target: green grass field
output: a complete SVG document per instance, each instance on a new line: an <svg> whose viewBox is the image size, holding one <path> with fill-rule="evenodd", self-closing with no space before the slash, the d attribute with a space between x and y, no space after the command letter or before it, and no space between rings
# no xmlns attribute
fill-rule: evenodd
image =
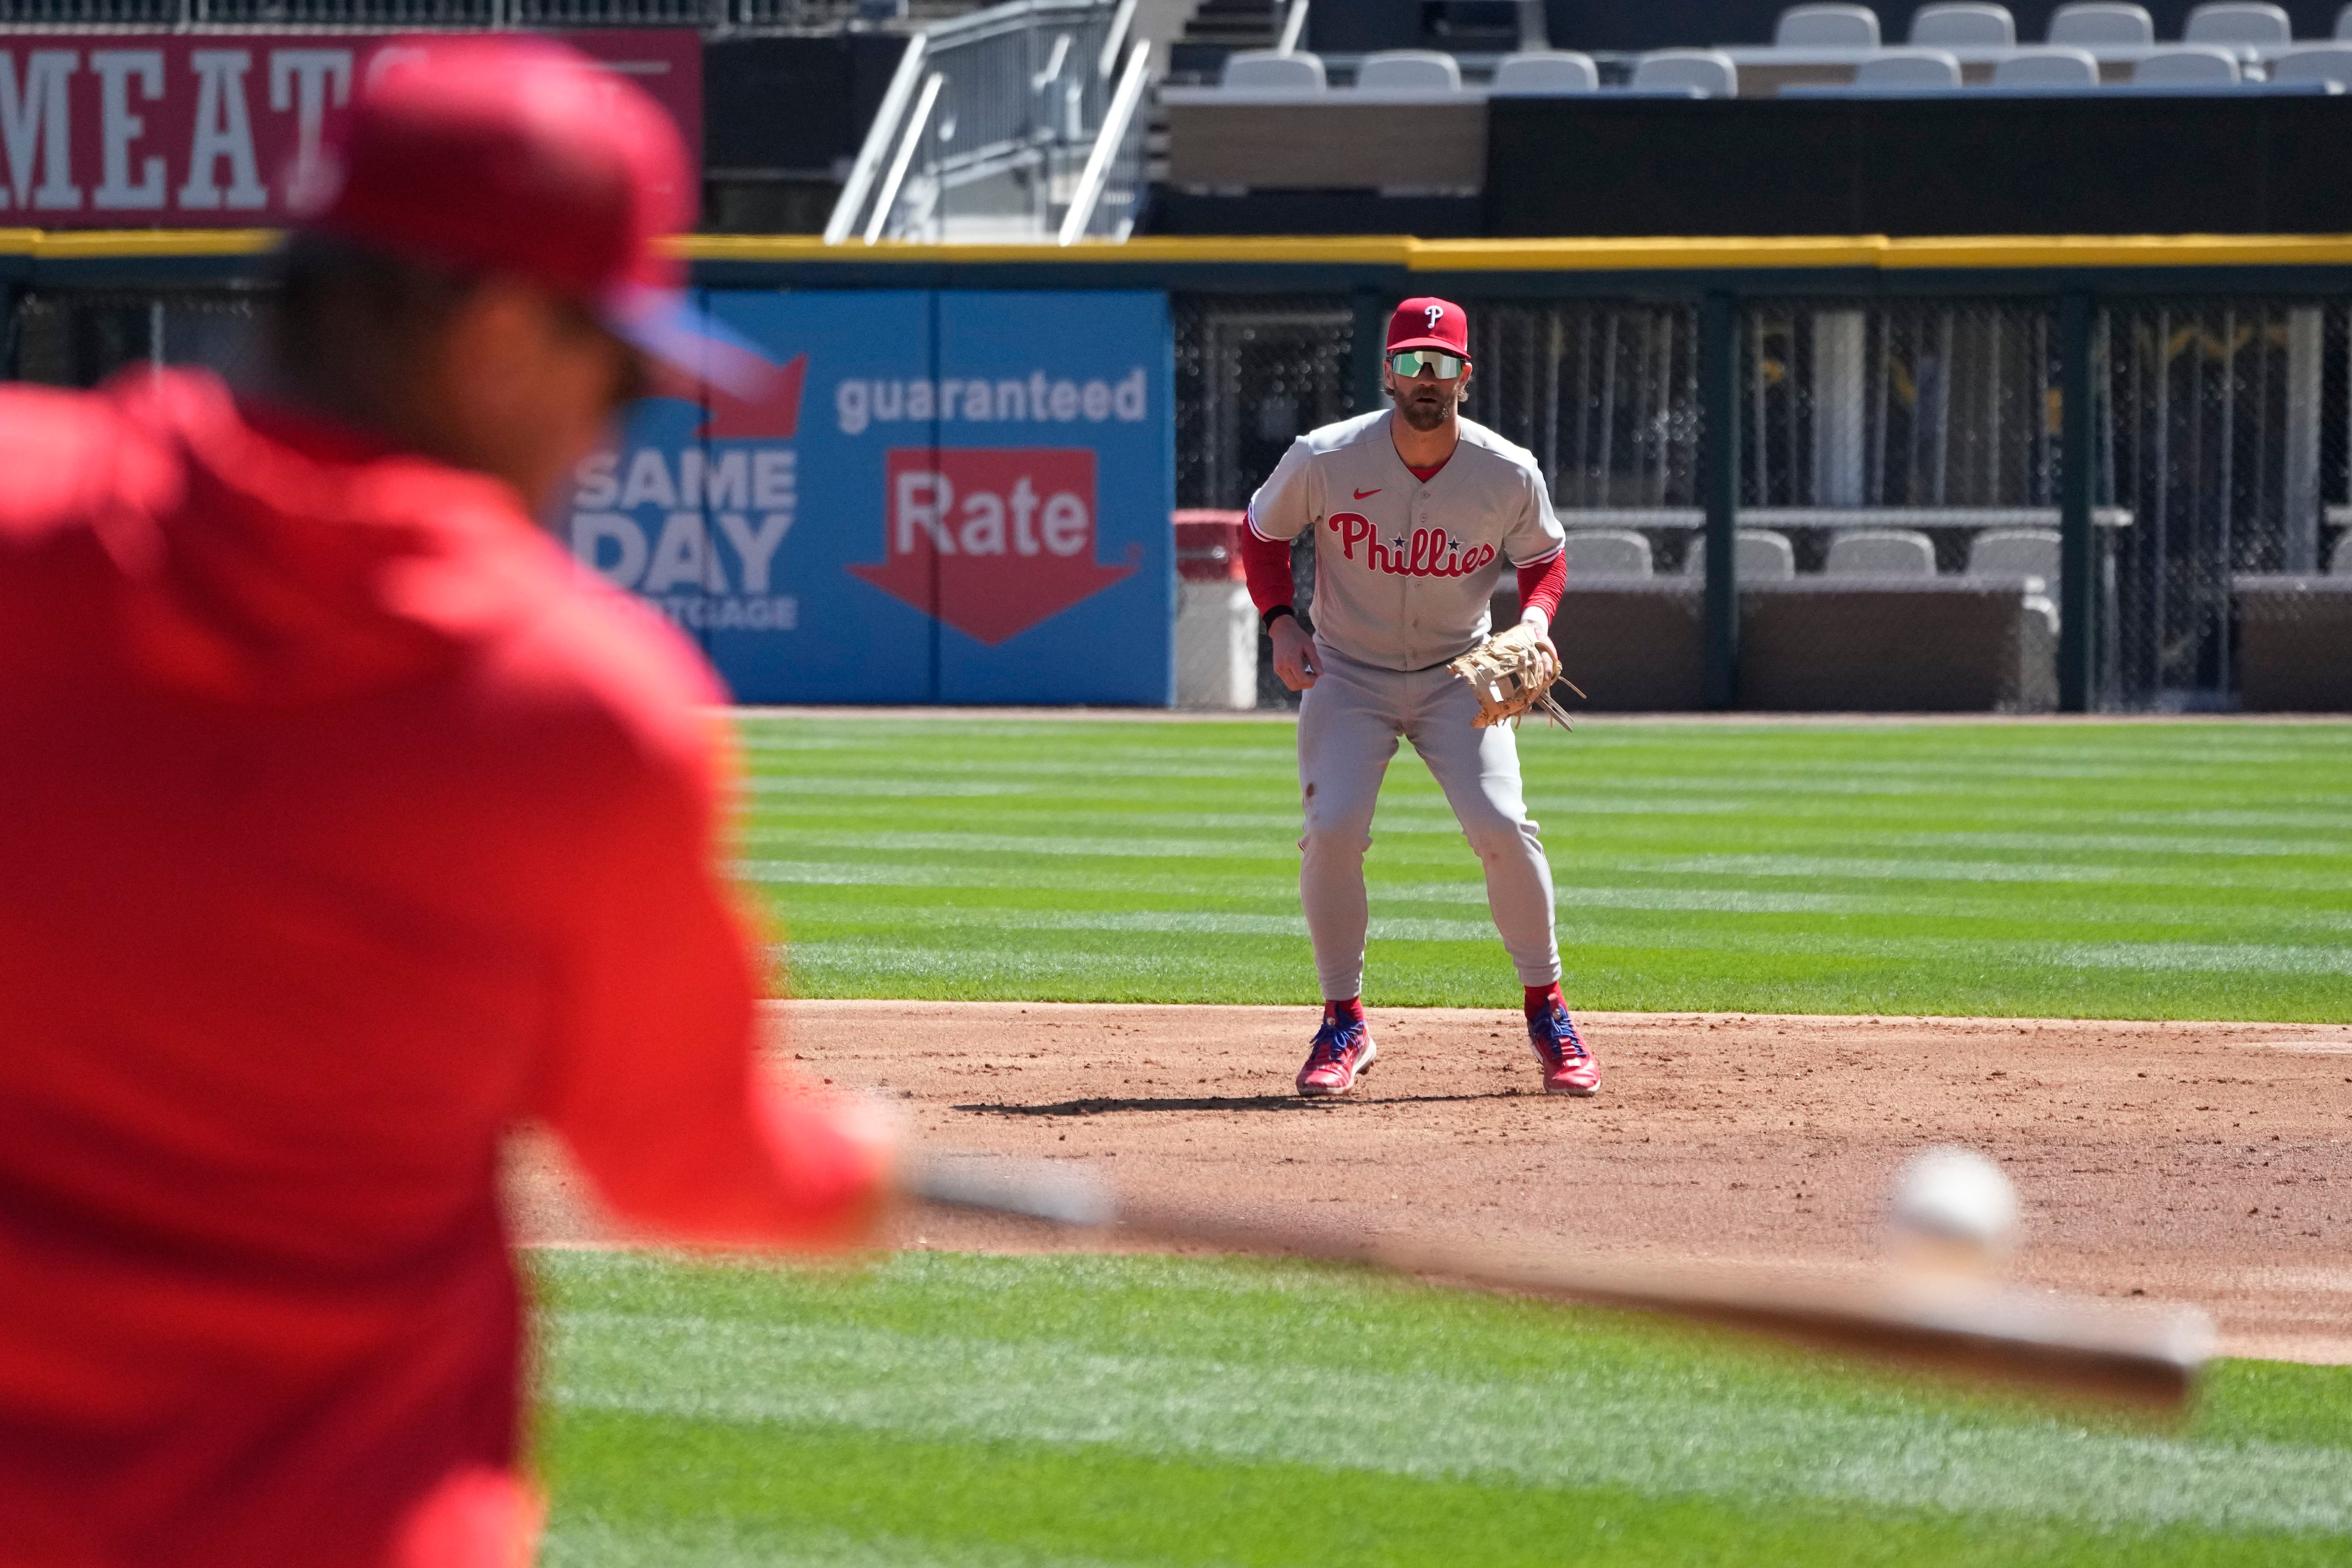
<svg viewBox="0 0 2352 1568"><path fill-rule="evenodd" d="M1573 735L1530 727L1521 736L1529 797L1559 883L1559 928L1571 1004L1593 1009L2352 1020L2352 725L1954 725L1823 727L1591 723ZM743 868L784 922L797 995L1299 1003L1315 999L1296 885L1298 817L1290 727L1279 724L751 720L740 725L753 789ZM1498 1005L1515 998L1515 982L1487 920L1476 864L1433 783L1408 749L1390 769L1370 861L1374 912L1368 999L1388 1005Z"/></svg>
<svg viewBox="0 0 2352 1568"><path fill-rule="evenodd" d="M2352 1555L2352 1371L2225 1363L2190 1426L2175 1434L1971 1402L1663 1331L1634 1320L1381 1284L1304 1269L1144 1258L902 1256L872 1274L845 1279L578 1253L541 1256L550 1351L541 1454L558 1499L546 1558L551 1568L823 1563L964 1568L1089 1564L2338 1564Z"/></svg>
<svg viewBox="0 0 2352 1568"><path fill-rule="evenodd" d="M1305 1269L1171 1259L906 1255L859 1276L688 1266L624 1254L541 1254L541 1460L556 1495L546 1560L556 1568L866 1563L889 1568L1071 1568L1079 1564L2312 1564L2352 1562L2352 1370L2224 1362L2189 1427L2171 1434L1972 1401L1602 1314L1421 1291ZM1531 797L1557 870L1571 999L1585 1008L2352 1019L2352 726L1643 726L1525 734ZM751 793L744 866L790 933L793 987L800 995L1308 1002L1312 978L1295 894L1297 815L1288 727L1276 725L746 719ZM1391 768L1374 847L1374 1002L1494 1005L1515 998L1468 852L1423 769L1408 756Z"/></svg>

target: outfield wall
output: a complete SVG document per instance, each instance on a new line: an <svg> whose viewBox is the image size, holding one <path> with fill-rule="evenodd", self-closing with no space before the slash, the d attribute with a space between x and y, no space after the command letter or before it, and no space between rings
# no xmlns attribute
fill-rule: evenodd
<svg viewBox="0 0 2352 1568"><path fill-rule="evenodd" d="M696 632L748 698L805 701L1169 701L1170 509L1236 507L1297 432L1373 404L1380 322L1404 293L1444 292L1471 305L1477 366L1470 413L1537 453L1571 530L1633 536L1649 571L1572 608L1622 706L2217 707L2352 708L2352 571L2330 576L2352 517L2352 240L2307 236L1677 241L1158 240L1068 247L824 246L811 240L696 236L677 242L712 308L748 325L795 390L793 413L668 404L641 413L625 451L558 522L588 558ZM222 328L268 297L266 233L18 234L0 234L11 372L72 382L140 357L221 359ZM1848 534L1903 532L1929 541L1935 577L1895 585L1827 580ZM1988 534L2054 533L2060 565L1990 595L1970 558ZM1743 529L1780 535L1796 571L1788 583L1740 578ZM1099 669L1105 635L1139 654L1117 674ZM1957 619L1962 588L1996 620Z"/></svg>

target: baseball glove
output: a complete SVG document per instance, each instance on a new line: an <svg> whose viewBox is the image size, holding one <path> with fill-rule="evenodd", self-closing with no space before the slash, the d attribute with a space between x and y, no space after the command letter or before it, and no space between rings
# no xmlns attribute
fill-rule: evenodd
<svg viewBox="0 0 2352 1568"><path fill-rule="evenodd" d="M1516 724L1529 708L1540 707L1553 721L1572 729L1570 716L1549 694L1553 682L1562 678L1557 659L1531 626L1522 622L1449 662L1447 668L1468 682L1481 707L1473 724L1481 728L1505 720ZM1580 697L1585 695L1571 683L1565 683Z"/></svg>

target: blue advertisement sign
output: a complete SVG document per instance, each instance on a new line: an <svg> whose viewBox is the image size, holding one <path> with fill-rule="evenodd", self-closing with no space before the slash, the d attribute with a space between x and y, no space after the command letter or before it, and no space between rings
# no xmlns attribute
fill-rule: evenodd
<svg viewBox="0 0 2352 1568"><path fill-rule="evenodd" d="M699 404L666 397L639 405L616 449L583 465L564 526L583 563L656 607L701 643L739 702L1168 705L1173 701L1172 341L1165 297L1155 293L709 291L704 306L769 357L768 384L748 399L709 387Z"/></svg>

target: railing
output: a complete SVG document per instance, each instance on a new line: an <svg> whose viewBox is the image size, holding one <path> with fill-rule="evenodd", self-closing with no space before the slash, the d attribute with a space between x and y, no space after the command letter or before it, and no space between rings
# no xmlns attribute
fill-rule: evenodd
<svg viewBox="0 0 2352 1568"><path fill-rule="evenodd" d="M1139 40L1130 48L1126 67L1056 237L1066 246L1090 235L1125 241L1135 225L1139 196L1145 186L1145 145L1149 122L1140 111L1150 74L1150 45Z"/></svg>
<svg viewBox="0 0 2352 1568"><path fill-rule="evenodd" d="M1140 164L1129 148L1142 83L1135 80L1118 137L1104 134L1138 65L1125 44L1135 7L1130 0L1014 0L925 30L912 38L824 231L826 241L970 238L1049 240L1064 229L1077 195L1087 194L1088 214L1079 232L1094 232L1105 213L1131 213L1141 178L1138 167L1120 182L1121 164ZM1099 162L1096 186L1088 191L1086 176Z"/></svg>
<svg viewBox="0 0 2352 1568"><path fill-rule="evenodd" d="M1308 16L1309 0L1290 0L1277 46L1277 52L1284 54L1296 53L1304 36Z"/></svg>

